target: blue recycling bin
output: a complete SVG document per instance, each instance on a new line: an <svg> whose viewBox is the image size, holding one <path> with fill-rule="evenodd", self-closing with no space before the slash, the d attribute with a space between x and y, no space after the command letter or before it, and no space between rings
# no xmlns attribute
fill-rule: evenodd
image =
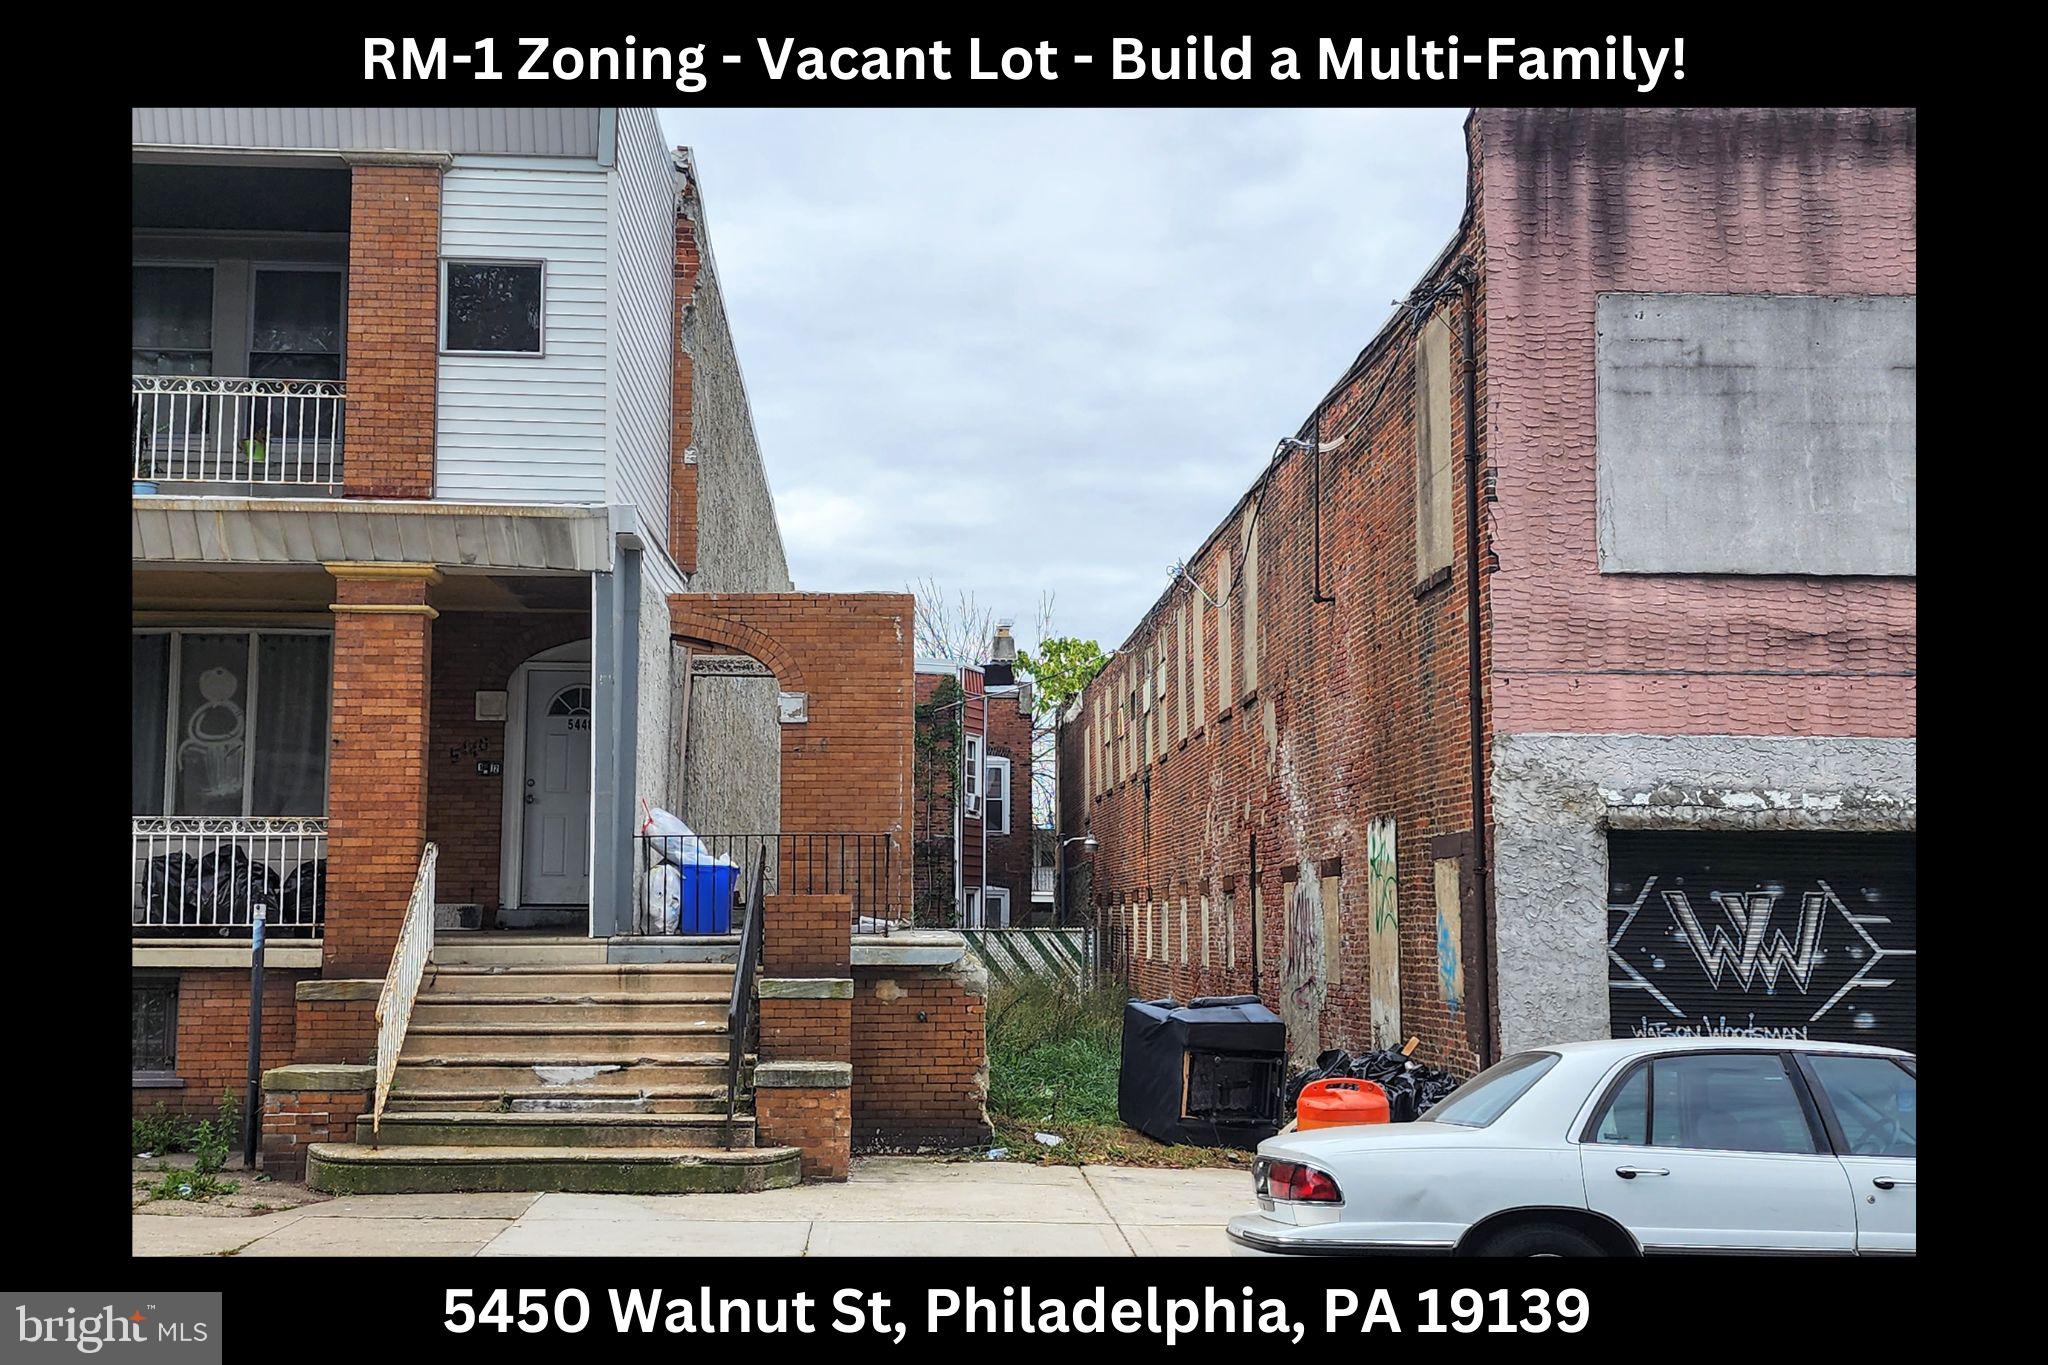
<svg viewBox="0 0 2048 1365"><path fill-rule="evenodd" d="M737 868L729 863L701 862L681 867L682 895L680 931L684 934L725 934L731 932L733 888Z"/></svg>

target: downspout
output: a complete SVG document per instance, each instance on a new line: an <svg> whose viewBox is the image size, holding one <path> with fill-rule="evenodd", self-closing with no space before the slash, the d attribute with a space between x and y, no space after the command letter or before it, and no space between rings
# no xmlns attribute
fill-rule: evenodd
<svg viewBox="0 0 2048 1365"><path fill-rule="evenodd" d="M1467 622L1468 719L1473 851L1474 900L1477 911L1478 958L1481 980L1476 994L1480 1029L1479 1049L1481 1066L1491 1065L1495 1058L1490 877L1483 701L1482 632L1480 616L1479 479L1476 325L1478 281L1469 259L1457 268L1464 287L1463 338L1465 357L1464 395L1465 499L1465 602Z"/></svg>

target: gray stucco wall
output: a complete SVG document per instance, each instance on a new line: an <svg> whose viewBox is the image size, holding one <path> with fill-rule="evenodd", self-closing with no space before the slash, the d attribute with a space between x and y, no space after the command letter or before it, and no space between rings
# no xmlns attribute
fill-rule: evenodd
<svg viewBox="0 0 2048 1365"><path fill-rule="evenodd" d="M1599 296L1596 308L1598 498L1600 566L1605 572L1911 575L1916 571L1916 302L1915 298L1613 293Z"/></svg>
<svg viewBox="0 0 2048 1365"><path fill-rule="evenodd" d="M1614 828L1677 828L1878 831L1916 828L1916 740L1862 738L1520 734L1498 738L1493 756L1495 953L1502 1050L1609 1036L1607 831Z"/></svg>
<svg viewBox="0 0 2048 1365"><path fill-rule="evenodd" d="M692 360L692 440L699 469L698 571L687 580L690 592L787 591L793 587L764 464L692 173L685 195L686 211L696 225L704 256L693 296L684 312L682 341ZM699 831L753 833L779 829L780 731L773 680L717 677L694 679L689 694L686 768L680 815Z"/></svg>

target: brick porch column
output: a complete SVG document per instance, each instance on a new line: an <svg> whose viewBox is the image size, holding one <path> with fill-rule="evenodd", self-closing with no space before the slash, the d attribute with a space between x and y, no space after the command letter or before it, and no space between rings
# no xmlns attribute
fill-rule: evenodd
<svg viewBox="0 0 2048 1365"><path fill-rule="evenodd" d="M758 985L759 1021L759 1061L755 1073L756 1138L759 1145L799 1147L805 1179L843 1180L847 1177L852 1135L851 1086L853 984L850 965L852 899L846 895L779 895L769 897L764 908L762 972Z"/></svg>
<svg viewBox="0 0 2048 1365"><path fill-rule="evenodd" d="M323 976L380 979L386 976L425 841L431 626L436 613L426 600L428 587L442 577L432 565L411 563L334 563L326 566L336 581L328 841Z"/></svg>

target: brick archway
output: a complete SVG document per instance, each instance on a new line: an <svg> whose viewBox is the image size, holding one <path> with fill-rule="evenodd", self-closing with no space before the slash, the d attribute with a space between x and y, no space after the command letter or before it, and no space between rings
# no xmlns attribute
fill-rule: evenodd
<svg viewBox="0 0 2048 1365"><path fill-rule="evenodd" d="M671 636L686 644L747 654L774 672L780 691L805 695L807 720L781 726L780 800L784 832L841 831L892 835L900 855L891 862L891 902L907 909L910 903L911 772L913 743L914 599L906 593L795 593L679 594L668 597Z"/></svg>

